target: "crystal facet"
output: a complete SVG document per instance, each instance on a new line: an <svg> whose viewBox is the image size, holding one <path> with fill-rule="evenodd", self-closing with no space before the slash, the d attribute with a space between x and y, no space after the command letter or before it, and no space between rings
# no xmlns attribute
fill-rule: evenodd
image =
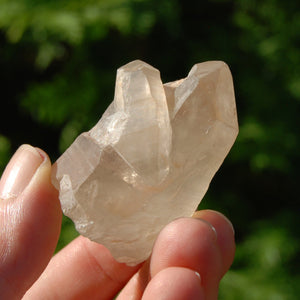
<svg viewBox="0 0 300 300"><path fill-rule="evenodd" d="M154 241L161 229L174 218L191 216L207 190L211 179L222 163L234 142L238 132L238 127L232 78L228 67L224 62L214 61L196 64L186 78L163 85L161 81L159 71L142 61L134 61L118 69L114 100L96 125L88 132L82 133L57 161L53 168L52 181L58 190L63 212L73 220L78 231L83 235L106 246L117 260L132 265L140 263L150 255Z"/></svg>

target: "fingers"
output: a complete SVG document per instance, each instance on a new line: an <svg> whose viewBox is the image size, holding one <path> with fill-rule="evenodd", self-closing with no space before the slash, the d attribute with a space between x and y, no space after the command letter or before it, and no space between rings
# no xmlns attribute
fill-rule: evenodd
<svg viewBox="0 0 300 300"><path fill-rule="evenodd" d="M11 160L3 174L0 183L0 293L3 299L20 299L25 292L40 275L52 256L56 246L60 231L61 217L61 210L56 191L50 183L51 165L49 158L42 150L26 145L22 145L17 151Z"/></svg>
<svg viewBox="0 0 300 300"><path fill-rule="evenodd" d="M185 267L196 271L200 274L202 281L202 285L207 299L217 299L218 286L221 278L232 263L235 249L234 242L234 233L232 229L232 225L220 214L212 211L203 211L196 214L196 217L201 217L201 219L179 219L166 226L158 238L153 250L150 266L150 273L152 277L165 268L172 267ZM227 248L223 245L227 243Z"/></svg>
<svg viewBox="0 0 300 300"><path fill-rule="evenodd" d="M25 296L23 300L28 299L55 299L59 300L78 299L112 299L115 294L121 289L133 274L137 271L140 266L133 267L129 267L124 264L116 262L107 249L103 246L83 237L79 237L72 242L57 254L53 258L42 275ZM62 269L62 273L57 271Z"/></svg>
<svg viewBox="0 0 300 300"><path fill-rule="evenodd" d="M207 299L217 299L218 286L221 278L231 264L233 259L235 249L234 242L234 235L231 224L221 214L211 211L203 211L196 214L196 217L201 217L201 219L178 219L166 227L161 233L154 247L150 267L150 273L152 277L165 268L172 267L185 267L196 271L201 275L202 283ZM227 248L223 245L227 243Z"/></svg>
<svg viewBox="0 0 300 300"><path fill-rule="evenodd" d="M155 245L151 259L145 263L137 273L139 266L131 267L116 262L106 248L83 237L76 239L53 258L42 275L25 296L24 299L40 299L41 295L46 299L111 299L124 285L130 278L130 280L117 299L156 299L158 295L164 295L165 299L205 299L217 299L218 284L226 269L232 262L234 251L234 240L232 226L222 215L209 211L204 211L199 216L201 220L189 218L179 219L166 226L160 234ZM216 227L209 223L206 218L210 220ZM196 272L201 274L201 281ZM231 245L225 247L222 243ZM57 272L60 268L64 272ZM171 286L171 291L166 287Z"/></svg>
<svg viewBox="0 0 300 300"><path fill-rule="evenodd" d="M150 291L150 287L157 289L159 288L155 282L160 282L161 285L168 284L169 278L163 270L180 271L182 278L176 282L180 283L185 279L182 269L188 270L199 273L201 277L201 291L197 290L196 285L189 288L198 292L200 300L201 293L205 294L205 299L217 299L219 281L231 265L234 256L235 248L233 226L222 214L208 210L195 213L195 218L186 218L175 220L164 228L159 235L155 244L151 258L148 265L143 266L141 270L135 274L120 294L118 299L126 299L130 294L135 296L129 299L140 299L144 292L147 296ZM177 299L172 296L163 299ZM179 299L190 299L184 297ZM183 288L182 284L179 285Z"/></svg>

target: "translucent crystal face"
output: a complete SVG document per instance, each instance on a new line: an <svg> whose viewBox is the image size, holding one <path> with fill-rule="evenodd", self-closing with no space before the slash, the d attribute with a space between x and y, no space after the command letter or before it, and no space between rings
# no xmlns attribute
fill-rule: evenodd
<svg viewBox="0 0 300 300"><path fill-rule="evenodd" d="M161 229L174 218L190 216L194 212L205 193L213 176L220 166L234 142L238 132L238 127L232 78L228 67L225 63L218 61L207 62L194 65L187 78L163 85L158 70L141 61L134 61L118 69L114 100L97 124L88 132L81 134L54 165L52 181L59 190L62 207L65 214L73 219L78 231L89 238L106 246L117 260L132 265L140 263L150 255L154 241Z"/></svg>
<svg viewBox="0 0 300 300"><path fill-rule="evenodd" d="M114 145L114 149L123 156L134 172L140 175L145 183L149 185L157 185L166 177L169 171L169 161L172 136L166 99L163 86L158 70L144 63L135 61L118 70L114 103L114 107L116 111L122 111L126 116L126 123L122 128L122 134L119 139Z"/></svg>

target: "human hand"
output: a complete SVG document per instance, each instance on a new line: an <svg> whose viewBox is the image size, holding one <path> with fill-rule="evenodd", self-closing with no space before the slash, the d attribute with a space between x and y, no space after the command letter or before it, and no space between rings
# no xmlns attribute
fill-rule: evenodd
<svg viewBox="0 0 300 300"><path fill-rule="evenodd" d="M120 291L117 300L134 299L217 299L219 281L229 268L233 260L235 248L233 226L223 215L210 210L196 212L193 218L183 218L175 220L164 228L159 235L154 246L152 255L145 263L132 267L116 262L106 248L81 236L77 238L52 258L59 237L62 215L57 192L50 182L51 164L47 154L39 149L25 145L20 147L9 163L0 181L0 299L10 300L15 299L53 299L57 300L80 299L112 299Z"/></svg>

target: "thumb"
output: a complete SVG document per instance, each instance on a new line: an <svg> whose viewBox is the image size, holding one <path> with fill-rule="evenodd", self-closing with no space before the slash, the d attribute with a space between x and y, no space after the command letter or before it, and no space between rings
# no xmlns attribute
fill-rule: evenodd
<svg viewBox="0 0 300 300"><path fill-rule="evenodd" d="M61 219L61 211L57 193L50 180L51 172L51 163L46 153L39 149L26 145L22 145L16 152L7 166L2 176L0 183L0 295L5 299L19 299L40 275L48 263L52 256L56 246L60 231Z"/></svg>

